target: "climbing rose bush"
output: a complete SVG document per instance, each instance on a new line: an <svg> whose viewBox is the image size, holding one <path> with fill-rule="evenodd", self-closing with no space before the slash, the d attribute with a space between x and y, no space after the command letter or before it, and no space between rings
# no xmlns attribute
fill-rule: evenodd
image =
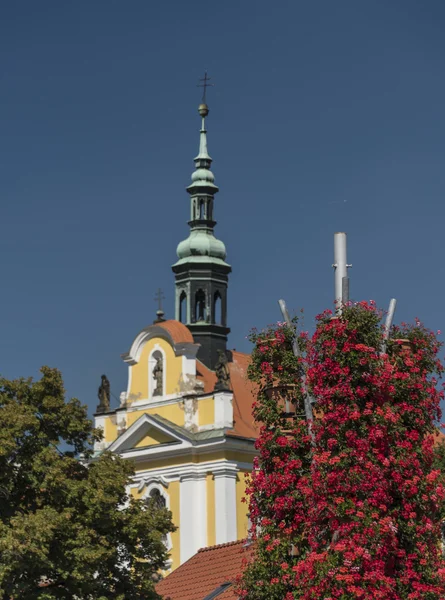
<svg viewBox="0 0 445 600"><path fill-rule="evenodd" d="M435 335L418 322L393 328L384 353L382 316L373 302L344 306L341 317L334 317L329 310L317 317L316 331L311 338L300 334L297 341L302 351L302 358L295 357L292 350L295 328L280 324L265 332L254 332L251 339L255 344L249 376L258 386L258 399L254 409L255 418L262 424L257 446L259 454L248 487L252 535L255 545L254 560L247 565L239 585L239 595L245 600L313 600L383 599L388 600L439 600L445 597L445 569L441 545L441 525L445 496L444 474L433 464L434 448L443 392L437 385L444 368L438 357L440 345ZM306 392L315 399L314 414L310 432L301 407ZM296 413L291 417L283 408L292 393Z"/></svg>

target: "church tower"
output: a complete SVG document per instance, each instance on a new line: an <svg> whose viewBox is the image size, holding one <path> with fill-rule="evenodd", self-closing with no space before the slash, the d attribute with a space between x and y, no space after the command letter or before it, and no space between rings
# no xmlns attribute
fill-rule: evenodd
<svg viewBox="0 0 445 600"><path fill-rule="evenodd" d="M225 245L214 237L214 199L218 189L214 182L207 146L206 120L209 110L204 99L198 110L202 118L199 149L191 184L187 189L191 205L189 237L177 247L178 260L173 267L176 290L176 319L164 319L160 305L156 321L140 329L122 358L128 368L128 384L120 396L120 406L112 406L108 379L104 376L100 391L100 402L95 417L95 426L103 430L103 438L95 443L95 457L108 450L132 462L135 472L127 491L133 498L144 500L151 498L169 509L177 529L165 537L164 542L170 556L164 571L173 570L192 557L200 548L236 542L248 536L248 514L244 499L247 484L246 475L252 472L258 432L251 412L256 391L247 376L251 356L235 350L227 350L227 286L231 267L226 261Z"/></svg>
<svg viewBox="0 0 445 600"><path fill-rule="evenodd" d="M202 121L200 136L199 152L195 160L195 170L192 176L192 183L186 188L190 196L190 232L188 238L180 243L177 248L178 261L172 266L176 282L175 305L175 319L185 324L191 332L196 343L200 345L197 358L213 371L218 361L219 351L226 352L227 336L230 330L227 326L227 298L228 276L232 269L226 261L226 251L224 243L214 237L214 197L219 190L214 181L214 176L210 169L212 160L208 153L207 144L206 118L209 113L208 105L203 103L198 108Z"/></svg>

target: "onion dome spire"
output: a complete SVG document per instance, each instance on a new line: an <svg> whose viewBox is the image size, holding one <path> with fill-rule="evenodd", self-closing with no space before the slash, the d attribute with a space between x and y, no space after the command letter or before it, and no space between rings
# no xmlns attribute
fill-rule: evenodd
<svg viewBox="0 0 445 600"><path fill-rule="evenodd" d="M214 196L219 190L214 181L214 175L210 169L212 160L208 152L206 121L209 111L208 105L202 102L199 106L198 111L202 119L200 134L199 153L194 159L195 169L191 177L192 183L186 188L191 197L191 220L189 221L190 231L189 237L178 245L177 250L179 261L187 261L190 257L201 256L206 257L210 260L220 261L225 264L226 250L223 242L214 237L214 227L216 223L213 217L214 203Z"/></svg>
<svg viewBox="0 0 445 600"><path fill-rule="evenodd" d="M175 316L177 320L186 324L200 348L197 357L212 370L217 364L219 353L226 350L227 336L230 330L227 326L227 296L228 276L232 269L226 261L226 249L224 243L215 237L214 230L216 223L214 219L214 197L219 190L214 181L214 176L211 170L212 160L208 151L206 120L210 111L204 97L208 79L206 74L204 80L204 92L202 102L197 109L202 120L201 124L198 156L194 158L195 168L191 178L193 182L186 188L190 198L190 207L189 236L177 246L178 261L172 266L176 282L176 301Z"/></svg>
<svg viewBox="0 0 445 600"><path fill-rule="evenodd" d="M207 133L205 120L209 113L209 109L207 104L200 104L198 110L198 111L202 118L202 123L200 133L199 154L194 158L195 166L195 170L191 177L192 183L186 190L191 194L199 193L201 189L204 192L207 188L210 193L214 194L218 192L218 188L214 183L214 176L210 169L211 168L212 160L208 152Z"/></svg>

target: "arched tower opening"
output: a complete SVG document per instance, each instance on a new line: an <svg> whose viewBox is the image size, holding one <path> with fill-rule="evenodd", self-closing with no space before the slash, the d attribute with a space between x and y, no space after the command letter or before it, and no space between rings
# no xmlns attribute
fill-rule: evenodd
<svg viewBox="0 0 445 600"><path fill-rule="evenodd" d="M213 322L218 325L223 325L222 301L220 290L216 291L214 295L213 314L214 315Z"/></svg>
<svg viewBox="0 0 445 600"><path fill-rule="evenodd" d="M204 322L207 320L207 316L206 297L204 290L200 289L196 292L195 299L195 322Z"/></svg>
<svg viewBox="0 0 445 600"><path fill-rule="evenodd" d="M187 295L185 291L182 291L179 298L179 311L178 320L182 323L186 323L187 321Z"/></svg>

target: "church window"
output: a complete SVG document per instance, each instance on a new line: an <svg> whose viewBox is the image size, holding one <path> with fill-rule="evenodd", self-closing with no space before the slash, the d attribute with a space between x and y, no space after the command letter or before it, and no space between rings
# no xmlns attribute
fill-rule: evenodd
<svg viewBox="0 0 445 600"><path fill-rule="evenodd" d="M207 316L205 292L201 289L196 292L195 303L195 322L202 321L206 321Z"/></svg>
<svg viewBox="0 0 445 600"><path fill-rule="evenodd" d="M187 317L186 310L187 312L187 296L185 291L182 291L180 295L179 302L179 321L182 323L186 323Z"/></svg>
<svg viewBox="0 0 445 600"><path fill-rule="evenodd" d="M161 487L156 484L152 487L150 485L148 493L145 494L145 505L148 509L151 506L156 509L169 508L168 498L166 494ZM167 534L163 536L163 542L167 550L171 550L172 546L171 535Z"/></svg>
<svg viewBox="0 0 445 600"><path fill-rule="evenodd" d="M214 323L222 325L222 302L221 295L219 291L217 291L214 296L214 312L213 310L214 318Z"/></svg>
<svg viewBox="0 0 445 600"><path fill-rule="evenodd" d="M201 199L200 202L200 210L199 217L200 219L204 219L205 217L205 207L204 200Z"/></svg>

